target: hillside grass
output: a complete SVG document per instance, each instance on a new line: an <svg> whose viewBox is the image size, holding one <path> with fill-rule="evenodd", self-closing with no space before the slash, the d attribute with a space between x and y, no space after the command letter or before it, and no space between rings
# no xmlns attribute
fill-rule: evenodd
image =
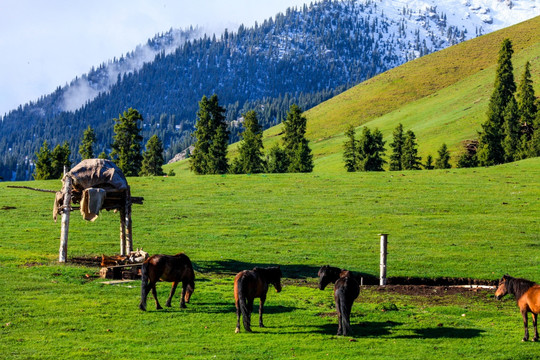
<svg viewBox="0 0 540 360"><path fill-rule="evenodd" d="M317 268L324 263L371 275L378 275L379 232L389 233L388 276L498 278L505 273L538 280L539 252L540 162L538 158L497 167L440 171L333 174L293 174L160 177L129 179L133 195L145 197L144 206L134 206L133 220L134 244L152 253L188 253L197 271L196 291L187 310L179 310L176 296L173 308L156 312L150 299L147 314L138 309L140 282L117 286L104 285L95 276L97 268L57 263L60 224L52 222L52 195L7 187L13 184L0 183L0 285L0 352L3 358L223 358L350 358L357 357L422 359L437 354L442 358L527 358L537 344L521 344L522 324L515 302L510 299L498 303L490 292L428 297L405 296L365 287L352 310L354 337L335 337L336 320L331 290L319 291L315 286ZM243 268L280 264L286 279L283 293L269 292L265 317L266 329L254 328L255 334L234 334L235 318L232 294L232 275ZM71 218L68 257L119 253L118 214L104 212L95 223L84 222L76 211ZM60 190L60 181L34 181L31 186ZM161 302L165 301L170 285L157 285Z"/></svg>

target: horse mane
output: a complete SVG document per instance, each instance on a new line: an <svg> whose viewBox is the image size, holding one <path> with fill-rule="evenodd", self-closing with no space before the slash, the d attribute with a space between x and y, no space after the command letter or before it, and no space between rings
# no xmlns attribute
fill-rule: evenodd
<svg viewBox="0 0 540 360"><path fill-rule="evenodd" d="M525 279L519 278L515 278L508 275L503 276L507 280L507 285L506 287L509 293L513 294L517 300L518 299L521 298L526 291L536 284L535 282Z"/></svg>

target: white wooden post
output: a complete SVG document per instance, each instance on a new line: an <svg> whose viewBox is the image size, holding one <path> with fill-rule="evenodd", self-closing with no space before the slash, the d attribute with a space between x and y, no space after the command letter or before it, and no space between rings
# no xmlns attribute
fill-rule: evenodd
<svg viewBox="0 0 540 360"><path fill-rule="evenodd" d="M61 233L60 241L59 256L59 262L62 263L66 262L67 255L69 224L71 208L70 206L71 200L71 178L68 176L64 178L64 194L62 210Z"/></svg>
<svg viewBox="0 0 540 360"><path fill-rule="evenodd" d="M388 234L379 234L380 236L380 286L385 286L387 283L387 240Z"/></svg>
<svg viewBox="0 0 540 360"><path fill-rule="evenodd" d="M126 242L126 214L125 207L121 207L120 210L120 255L126 255L126 247L127 249Z"/></svg>
<svg viewBox="0 0 540 360"><path fill-rule="evenodd" d="M130 187L128 186L126 197L125 218L126 241L126 245L125 249L126 255L133 251L132 218L132 203L131 198Z"/></svg>

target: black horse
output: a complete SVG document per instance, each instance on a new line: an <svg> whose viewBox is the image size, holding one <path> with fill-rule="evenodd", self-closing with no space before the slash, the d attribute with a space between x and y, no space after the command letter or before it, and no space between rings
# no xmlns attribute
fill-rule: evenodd
<svg viewBox="0 0 540 360"><path fill-rule="evenodd" d="M323 290L330 282L335 283L334 290L334 296L338 318L338 328L337 335L342 335L346 336L352 332L350 324L350 315L354 301L358 297L360 289L357 281L351 272L327 265L321 267L318 273L319 279L319 289Z"/></svg>
<svg viewBox="0 0 540 360"><path fill-rule="evenodd" d="M237 318L236 333L240 332L240 316L243 316L243 324L246 331L252 332L250 325L250 319L253 308L253 304L254 298L260 298L259 313L259 326L264 327L262 318L263 312L263 306L266 299L269 284L273 285L278 293L282 290L281 282L282 273L279 266L275 267L262 268L256 267L252 270L243 270L236 275L234 281L234 293Z"/></svg>
<svg viewBox="0 0 540 360"><path fill-rule="evenodd" d="M171 301L179 282L182 282L182 293L180 301L180 308L186 308L185 302L189 302L191 296L194 291L195 283L195 278L192 264L188 256L183 253L180 253L173 256L169 255L154 255L146 260L142 266L141 273L142 277L141 288L141 301L139 307L141 310L146 311L146 303L149 290L151 290L156 304L156 309L162 309L158 301L156 289L156 284L160 279L164 281L172 282L172 286L171 291L166 303L166 307L171 307Z"/></svg>
<svg viewBox="0 0 540 360"><path fill-rule="evenodd" d="M525 279L515 278L508 275L504 275L499 282L498 288L495 293L495 297L499 300L508 293L514 295L523 318L524 328L524 337L521 341L528 341L529 337L528 322L528 312L532 313L533 326L535 334L532 341L539 341L539 336L537 328L537 317L540 312L540 285Z"/></svg>

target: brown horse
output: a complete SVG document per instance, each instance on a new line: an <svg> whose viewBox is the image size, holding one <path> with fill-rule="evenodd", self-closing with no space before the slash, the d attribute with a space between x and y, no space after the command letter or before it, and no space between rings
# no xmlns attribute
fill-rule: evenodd
<svg viewBox="0 0 540 360"><path fill-rule="evenodd" d="M330 282L335 283L334 290L334 296L338 318L338 326L337 335L342 335L346 336L352 332L350 324L350 315L354 301L358 296L360 291L358 282L350 271L344 270L326 265L320 268L318 273L319 279L319 289L323 290Z"/></svg>
<svg viewBox="0 0 540 360"><path fill-rule="evenodd" d="M504 275L499 282L495 295L498 300L507 294L511 294L514 295L523 318L525 332L522 341L528 341L529 337L528 322L528 312L532 312L532 317L535 334L532 341L538 341L539 337L537 327L537 317L540 311L540 285L528 280L518 278L514 278L508 275Z"/></svg>
<svg viewBox="0 0 540 360"><path fill-rule="evenodd" d="M188 256L183 253L180 253L173 256L169 255L154 255L149 258L143 263L141 271L142 276L141 289L141 301L139 307L141 310L146 311L146 301L149 290L152 290L152 294L155 300L156 305L156 309L162 309L158 301L156 289L156 282L159 280L172 282L172 286L171 291L166 303L167 308L171 306L171 301L179 282L182 282L182 293L180 301L180 308L186 308L185 302L189 302L191 296L194 291L195 284L194 282L195 278L192 264Z"/></svg>
<svg viewBox="0 0 540 360"><path fill-rule="evenodd" d="M243 324L246 331L252 332L250 325L250 319L253 308L253 304L254 298L260 298L259 313L259 326L264 327L262 318L263 312L263 306L266 299L269 284L272 284L278 293L282 290L281 281L282 273L279 266L275 267L262 268L256 267L252 270L243 270L236 275L234 281L234 288L235 302L237 318L236 333L240 332L240 316L243 316Z"/></svg>

